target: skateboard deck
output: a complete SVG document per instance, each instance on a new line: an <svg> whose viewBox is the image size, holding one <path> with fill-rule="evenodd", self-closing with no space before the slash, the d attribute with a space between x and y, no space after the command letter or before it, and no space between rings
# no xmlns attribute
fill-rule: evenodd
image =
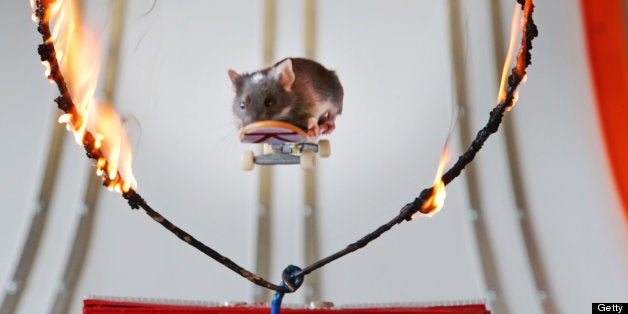
<svg viewBox="0 0 628 314"><path fill-rule="evenodd" d="M330 146L328 140L318 140L316 136L309 136L308 133L297 126L286 122L270 120L265 120L252 123L247 125L240 130L240 141L243 143L264 144L264 153L255 155L252 151L245 151L242 157L242 163L243 169L248 171L253 169L255 164L264 165L293 164L300 164L304 170L310 170L314 168L316 163L316 153L322 158L328 157L330 153Z"/></svg>
<svg viewBox="0 0 628 314"><path fill-rule="evenodd" d="M246 125L240 132L240 140L244 143L265 143L269 144L290 143L298 143L307 142L311 139L305 131L294 125L286 122L270 120L263 121L259 121Z"/></svg>

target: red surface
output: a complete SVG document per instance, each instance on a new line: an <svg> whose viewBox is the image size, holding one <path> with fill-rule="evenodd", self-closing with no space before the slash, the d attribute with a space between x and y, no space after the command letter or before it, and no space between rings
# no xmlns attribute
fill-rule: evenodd
<svg viewBox="0 0 628 314"><path fill-rule="evenodd" d="M627 219L628 219L628 48L624 10L621 0L580 0L586 37L591 73L593 80L599 116L602 126L607 153L612 169L617 191L620 196Z"/></svg>
<svg viewBox="0 0 628 314"><path fill-rule="evenodd" d="M157 304L102 300L96 299L86 299L84 302L83 314L90 314L113 313L183 313L190 314L195 313L199 314L218 313L261 313L266 314L270 313L270 307L261 305L256 306L213 307L209 306ZM475 304L471 305L439 306L417 307L386 307L352 308L305 309L300 309L282 308L280 313L285 314L307 313L309 314L320 313L334 313L338 314L347 313L387 313L426 314L430 313L437 314L449 313L472 314L490 314L483 304Z"/></svg>

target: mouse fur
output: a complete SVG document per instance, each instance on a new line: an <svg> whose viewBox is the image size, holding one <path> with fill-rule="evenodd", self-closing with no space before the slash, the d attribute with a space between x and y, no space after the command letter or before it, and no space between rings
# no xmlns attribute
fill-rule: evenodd
<svg viewBox="0 0 628 314"><path fill-rule="evenodd" d="M306 131L311 135L330 134L335 128L335 117L342 113L343 98L344 94L343 88L335 72L327 69L315 61L303 58L285 58L270 67L250 73L241 74L231 69L228 72L235 94L232 108L239 128L243 127L253 122L265 120L275 120L291 123Z"/></svg>

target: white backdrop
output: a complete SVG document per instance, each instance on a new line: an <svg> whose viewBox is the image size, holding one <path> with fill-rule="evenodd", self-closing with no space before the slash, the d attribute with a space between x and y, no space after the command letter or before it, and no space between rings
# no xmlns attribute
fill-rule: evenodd
<svg viewBox="0 0 628 314"><path fill-rule="evenodd" d="M138 120L142 137L135 151L134 170L141 193L149 204L191 234L247 268L254 268L259 171L241 172L239 158L246 147L239 143L230 110L232 93L226 70L251 71L262 67L263 1L157 1L128 1L116 105L122 115ZM444 1L342 1L318 0L316 59L337 72L345 89L344 110L331 137L332 158L319 161L317 188L321 255L335 252L388 220L431 183L449 126L453 93L448 4ZM514 123L528 208L551 290L549 296L561 313L587 313L591 302L620 301L628 294L628 265L626 221L614 191L603 149L586 60L579 10L576 1L537 1L536 18L541 34L534 43L533 62L518 105L507 115L506 123ZM512 313L539 313L543 311L523 242L502 132L491 138L476 159L480 195L487 228L502 291L487 292L464 175L449 185L446 206L436 216L402 224L360 251L320 269L322 298L339 304L500 299ZM254 286L175 238L141 212L131 211L119 194L102 189L89 251L70 312L78 313L85 295L220 301L253 299ZM0 1L0 65L4 72L0 77L0 142L4 146L0 159L0 283L10 282L36 203L54 122L56 89L45 80L35 47L41 42L30 16L29 1ZM81 201L91 169L82 149L66 136L47 227L18 313L48 313L59 284L83 206ZM283 268L289 264L304 266L303 171L287 165L273 171L273 225L270 280L278 282ZM466 38L471 44L466 50L471 124L477 131L486 121L497 91L488 1L462 1ZM276 59L304 55L303 1L277 1ZM107 38L111 9L108 0L87 1L87 21ZM305 291L286 296L286 303L304 303ZM514 4L502 0L505 25ZM456 135L451 146L454 157L461 153Z"/></svg>

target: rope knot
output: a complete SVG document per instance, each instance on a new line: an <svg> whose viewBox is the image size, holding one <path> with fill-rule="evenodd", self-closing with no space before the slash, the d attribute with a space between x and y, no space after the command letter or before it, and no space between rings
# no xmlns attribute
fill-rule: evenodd
<svg viewBox="0 0 628 314"><path fill-rule="evenodd" d="M296 276L296 274L300 272L302 268L292 265L288 265L282 273L282 281L280 285L283 289L283 291L277 291L274 296L271 305L271 314L279 314L283 297L286 292L289 293L295 292L302 284L304 280L304 275Z"/></svg>
<svg viewBox="0 0 628 314"><path fill-rule="evenodd" d="M286 287L288 291L286 292L294 292L299 289L302 284L304 280L304 276L294 276L302 269L294 265L288 265L284 270L282 274L282 285Z"/></svg>

